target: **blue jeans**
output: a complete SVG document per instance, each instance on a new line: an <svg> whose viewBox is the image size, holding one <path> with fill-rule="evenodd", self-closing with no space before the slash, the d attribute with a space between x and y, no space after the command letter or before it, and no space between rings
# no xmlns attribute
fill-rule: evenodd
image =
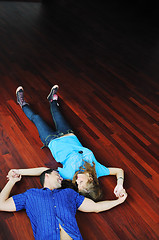
<svg viewBox="0 0 159 240"><path fill-rule="evenodd" d="M34 113L28 104L24 105L22 108L22 109L25 114L35 125L39 133L39 136L44 145L44 146L48 146L49 142L54 139L62 136L69 133L73 133L70 126L64 118L61 113L59 109L59 107L56 100L55 100L50 103L50 109L52 116L53 120L55 124L56 129L55 130L49 126L48 125L39 115Z"/></svg>

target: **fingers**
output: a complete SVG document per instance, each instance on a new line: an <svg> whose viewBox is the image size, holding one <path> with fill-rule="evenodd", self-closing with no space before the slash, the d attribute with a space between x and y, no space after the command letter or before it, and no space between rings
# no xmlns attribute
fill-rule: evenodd
<svg viewBox="0 0 159 240"><path fill-rule="evenodd" d="M19 170L15 169L11 169L8 173L7 178L8 179L11 177L18 177L19 175Z"/></svg>
<svg viewBox="0 0 159 240"><path fill-rule="evenodd" d="M122 196L123 186L121 185L117 185L114 190L114 193L116 197L119 197L121 194Z"/></svg>
<svg viewBox="0 0 159 240"><path fill-rule="evenodd" d="M126 191L123 191L123 193L121 197L118 198L122 201L120 202L124 202L126 199L128 195L127 195Z"/></svg>
<svg viewBox="0 0 159 240"><path fill-rule="evenodd" d="M21 176L17 170L15 169L16 170L13 169L9 171L7 176L6 177L8 181L11 180L20 181L21 180Z"/></svg>
<svg viewBox="0 0 159 240"><path fill-rule="evenodd" d="M17 178L17 180L19 180L20 181L22 177L20 174Z"/></svg>
<svg viewBox="0 0 159 240"><path fill-rule="evenodd" d="M11 181L15 182L15 183L21 180L21 179L22 178L20 174L18 177L11 177L7 180Z"/></svg>
<svg viewBox="0 0 159 240"><path fill-rule="evenodd" d="M125 196L123 195L126 193L125 189L122 189L119 194L119 197Z"/></svg>

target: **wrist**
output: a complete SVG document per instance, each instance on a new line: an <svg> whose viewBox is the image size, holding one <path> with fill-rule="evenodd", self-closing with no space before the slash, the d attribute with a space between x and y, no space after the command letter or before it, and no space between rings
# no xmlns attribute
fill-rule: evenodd
<svg viewBox="0 0 159 240"><path fill-rule="evenodd" d="M117 177L117 181L120 180L124 181L124 177Z"/></svg>
<svg viewBox="0 0 159 240"><path fill-rule="evenodd" d="M117 186L122 186L123 189L123 182L117 182Z"/></svg>
<svg viewBox="0 0 159 240"><path fill-rule="evenodd" d="M124 179L123 177L118 177L117 180L117 185L123 185Z"/></svg>
<svg viewBox="0 0 159 240"><path fill-rule="evenodd" d="M23 170L22 169L18 169L17 171L19 175L23 175Z"/></svg>
<svg viewBox="0 0 159 240"><path fill-rule="evenodd" d="M14 186L16 182L14 178L10 178L8 182L8 184L13 185Z"/></svg>
<svg viewBox="0 0 159 240"><path fill-rule="evenodd" d="M119 198L118 199L119 204L121 204L123 201L123 199Z"/></svg>
<svg viewBox="0 0 159 240"><path fill-rule="evenodd" d="M119 198L116 200L118 204L121 204L122 202L121 198Z"/></svg>

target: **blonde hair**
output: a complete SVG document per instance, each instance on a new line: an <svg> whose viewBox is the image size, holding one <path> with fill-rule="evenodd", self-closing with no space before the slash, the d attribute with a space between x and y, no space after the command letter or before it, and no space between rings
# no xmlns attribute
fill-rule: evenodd
<svg viewBox="0 0 159 240"><path fill-rule="evenodd" d="M84 163L74 175L72 182L75 184L76 182L77 174L82 173L88 173L90 177L87 183L86 188L86 189L80 191L80 193L86 197L90 198L95 201L97 201L101 199L102 197L102 190L99 184L99 182L96 173L95 167L95 163L93 161L93 166L89 163L83 160Z"/></svg>

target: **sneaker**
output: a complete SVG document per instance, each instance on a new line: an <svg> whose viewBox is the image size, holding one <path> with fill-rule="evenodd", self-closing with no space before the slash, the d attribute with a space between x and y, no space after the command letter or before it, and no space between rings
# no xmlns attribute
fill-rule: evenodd
<svg viewBox="0 0 159 240"><path fill-rule="evenodd" d="M47 97L47 98L49 102L55 100L59 99L58 98L58 96L56 94L59 88L59 86L58 85L54 85L51 89L51 90L48 96Z"/></svg>
<svg viewBox="0 0 159 240"><path fill-rule="evenodd" d="M22 107L27 104L29 104L25 102L24 97L24 90L22 86L20 86L16 89L17 103Z"/></svg>

